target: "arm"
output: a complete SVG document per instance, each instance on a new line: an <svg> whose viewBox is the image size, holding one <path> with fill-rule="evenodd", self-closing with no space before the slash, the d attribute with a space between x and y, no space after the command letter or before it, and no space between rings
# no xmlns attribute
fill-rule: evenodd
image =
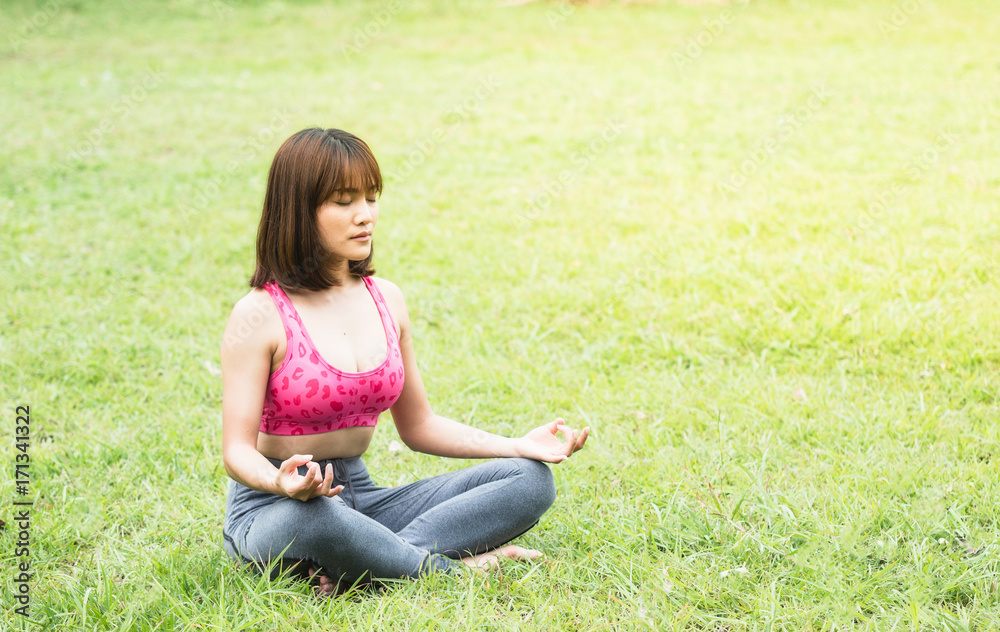
<svg viewBox="0 0 1000 632"><path fill-rule="evenodd" d="M332 496L342 491L342 485L332 489L333 469L328 465L325 475L321 474L319 465L311 460L312 455L294 455L277 468L257 450L257 440L266 387L275 348L273 324L276 318L282 336L285 332L267 294L262 297L251 293L236 305L227 324L221 348L221 364L223 384L223 458L227 474L239 483L256 490L305 500L320 495ZM305 476L298 475L296 468L301 465L309 465Z"/></svg>
<svg viewBox="0 0 1000 632"><path fill-rule="evenodd" d="M404 299L398 287L381 279L380 285L400 328L400 343L405 373L405 379L402 393L390 410L401 439L407 446L416 451L439 456L463 458L521 457L550 462L561 462L583 447L589 433L589 427L579 432L570 428L560 419L535 429L522 438L508 438L493 434L435 414L430 406L415 358L412 341L411 325ZM567 439L562 443L556 435L561 433Z"/></svg>

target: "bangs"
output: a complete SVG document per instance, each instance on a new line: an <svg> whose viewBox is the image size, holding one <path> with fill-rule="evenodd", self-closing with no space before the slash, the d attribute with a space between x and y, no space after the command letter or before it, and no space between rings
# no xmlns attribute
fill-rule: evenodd
<svg viewBox="0 0 1000 632"><path fill-rule="evenodd" d="M318 192L317 200L321 204L340 191L358 191L366 193L373 191L378 195L382 193L383 183L379 165L367 144L356 138L333 138L325 135L324 144L329 150L326 154L326 161L322 159L317 180Z"/></svg>
<svg viewBox="0 0 1000 632"><path fill-rule="evenodd" d="M316 211L338 191L382 192L383 181L377 161L366 143L350 133L336 129L307 128L293 135L278 149L268 175L268 183L258 229L256 269L250 281L251 287L262 288L269 282L276 282L285 289L320 291L342 284L325 263L330 257L318 236ZM349 261L349 274L360 277L373 275L373 249L363 261Z"/></svg>

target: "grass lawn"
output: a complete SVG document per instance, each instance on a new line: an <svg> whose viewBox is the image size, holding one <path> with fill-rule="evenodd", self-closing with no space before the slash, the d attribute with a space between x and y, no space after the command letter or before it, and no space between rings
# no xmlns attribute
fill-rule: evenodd
<svg viewBox="0 0 1000 632"><path fill-rule="evenodd" d="M754 0L724 4L696 2L405 2L6 0L0 6L0 314L3 450L0 629L46 630L727 630L995 630L1000 628L1000 373L1000 69L997 7L978 0ZM219 347L228 312L247 288L267 168L282 140L306 126L343 127L368 141L386 173L374 267L407 295L422 374L436 412L502 434L519 434L557 416L594 430L586 451L554 469L559 496L553 509L519 543L546 551L544 564L506 564L501 575L420 580L334 600L318 600L300 581L267 582L232 566L220 548L227 477L221 462ZM385 414L366 460L378 484L395 485L467 464L388 448L396 432ZM15 489L17 406L30 406L28 495ZM20 554L17 502L30 502L29 555ZM20 586L30 589L30 622L15 611ZM32 580L18 583L18 565L27 563Z"/></svg>

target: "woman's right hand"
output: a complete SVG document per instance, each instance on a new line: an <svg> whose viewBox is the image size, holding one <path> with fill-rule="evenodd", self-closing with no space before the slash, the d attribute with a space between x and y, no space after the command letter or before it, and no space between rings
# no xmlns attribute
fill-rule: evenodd
<svg viewBox="0 0 1000 632"><path fill-rule="evenodd" d="M302 501L306 501L312 498L320 496L333 497L343 491L344 485L333 486L333 469L331 464L327 464L326 472L322 474L318 463L312 461L312 455L294 455L282 463L278 470L275 481L277 487L287 496ZM305 475L298 474L297 467L307 464L307 471Z"/></svg>

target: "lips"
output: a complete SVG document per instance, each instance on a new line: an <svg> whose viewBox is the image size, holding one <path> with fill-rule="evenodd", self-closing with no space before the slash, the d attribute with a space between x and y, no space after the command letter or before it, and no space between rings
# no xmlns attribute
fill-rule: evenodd
<svg viewBox="0 0 1000 632"><path fill-rule="evenodd" d="M357 235L351 238L352 240L365 239L371 237L372 233L370 232L365 232Z"/></svg>

